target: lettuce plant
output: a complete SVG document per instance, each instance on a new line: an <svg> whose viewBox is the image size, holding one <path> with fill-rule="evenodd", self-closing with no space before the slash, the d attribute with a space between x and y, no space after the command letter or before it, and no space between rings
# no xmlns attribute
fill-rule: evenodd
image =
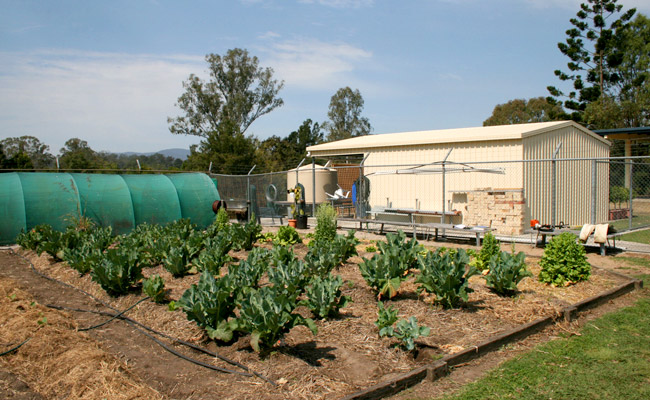
<svg viewBox="0 0 650 400"><path fill-rule="evenodd" d="M589 278L591 271L591 267L587 260L584 247L576 242L577 236L567 232L554 237L545 248L544 253L540 261L541 270L538 277L541 282L547 283L556 286L566 286Z"/></svg>

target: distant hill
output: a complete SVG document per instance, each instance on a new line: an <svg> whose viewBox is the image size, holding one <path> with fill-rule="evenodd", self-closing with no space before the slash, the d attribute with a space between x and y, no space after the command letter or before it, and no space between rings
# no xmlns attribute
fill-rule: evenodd
<svg viewBox="0 0 650 400"><path fill-rule="evenodd" d="M128 156L135 155L141 155L150 156L154 154L162 154L162 155L183 160L186 160L190 153L189 149L174 148L170 149L166 149L155 152L143 152L145 153L137 152L129 152L117 153Z"/></svg>

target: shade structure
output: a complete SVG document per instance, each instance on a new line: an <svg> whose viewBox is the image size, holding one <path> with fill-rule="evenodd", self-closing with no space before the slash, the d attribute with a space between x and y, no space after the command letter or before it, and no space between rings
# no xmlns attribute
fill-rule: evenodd
<svg viewBox="0 0 650 400"><path fill-rule="evenodd" d="M21 230L28 230L39 224L48 224L60 232L83 216L104 227L111 226L116 234L128 233L140 223L166 224L182 218L188 218L200 228L205 228L215 219L211 204L220 198L215 182L205 174L193 173L170 175L89 174L77 173L12 172L0 174L0 244L12 244Z"/></svg>
<svg viewBox="0 0 650 400"><path fill-rule="evenodd" d="M79 193L81 210L82 215L90 219L98 225L104 227L111 226L116 234L122 234L130 232L135 226L133 206L130 191L124 179L120 175L106 174L91 174L73 173L72 176L76 184Z"/></svg>

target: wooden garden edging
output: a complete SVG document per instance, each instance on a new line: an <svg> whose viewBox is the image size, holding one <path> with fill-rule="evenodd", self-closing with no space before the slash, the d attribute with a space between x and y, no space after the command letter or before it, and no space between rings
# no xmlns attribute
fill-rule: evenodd
<svg viewBox="0 0 650 400"><path fill-rule="evenodd" d="M447 356L428 365L420 367L387 381L380 383L358 392L346 396L342 400L370 400L379 399L390 396L415 385L426 379L433 381L445 376L449 373L451 367L479 357L489 352L499 349L504 345L522 339L542 330L560 320L569 322L577 317L579 313L599 305L607 301L643 287L643 281L634 279L618 273L607 271L616 275L625 277L629 282L597 295L566 307L560 311L557 315L544 317L497 335L477 345Z"/></svg>

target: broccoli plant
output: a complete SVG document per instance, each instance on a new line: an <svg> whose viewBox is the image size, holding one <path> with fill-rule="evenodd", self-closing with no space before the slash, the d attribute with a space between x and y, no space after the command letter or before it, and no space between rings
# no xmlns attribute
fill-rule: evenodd
<svg viewBox="0 0 650 400"><path fill-rule="evenodd" d="M113 249L108 249L104 254L103 258L92 268L91 275L92 280L96 282L111 295L118 295L127 293L142 277L142 268L138 263L138 259L137 250L120 247Z"/></svg>
<svg viewBox="0 0 650 400"><path fill-rule="evenodd" d="M237 324L240 331L250 333L250 344L255 351L259 352L263 349L269 349L277 343L288 332L294 327L300 325L307 326L315 336L317 328L312 320L293 313L294 307L292 300L276 287L265 286L257 290L252 290L246 298L242 301L240 313Z"/></svg>
<svg viewBox="0 0 650 400"><path fill-rule="evenodd" d="M379 301L378 304L378 318L375 322L375 324L379 330L380 337L386 336L386 329L394 324L398 319L398 310L392 307L385 308L383 302Z"/></svg>
<svg viewBox="0 0 650 400"><path fill-rule="evenodd" d="M149 296L154 302L159 303L164 303L167 299L167 294L165 290L165 284L163 278L156 274L155 274L148 278L143 281L143 290L147 296Z"/></svg>
<svg viewBox="0 0 650 400"><path fill-rule="evenodd" d="M209 271L204 271L201 275L197 284L192 285L181 297L176 304L179 307L186 313L188 320L196 321L197 325L205 329L210 338L227 342L231 340L234 332L237 327L237 321L234 313L235 305L232 293L232 286L233 282L229 276L225 276L219 279L215 279Z"/></svg>
<svg viewBox="0 0 650 400"><path fill-rule="evenodd" d="M518 284L523 278L533 276L527 269L525 262L525 255L522 251L515 255L504 251L497 254L493 255L489 263L489 272L484 277L487 286L495 292L501 295L506 295L510 296L516 293Z"/></svg>
<svg viewBox="0 0 650 400"><path fill-rule="evenodd" d="M425 253L424 247L418 243L417 239L411 238L408 242L406 239L406 234L400 230L396 233L386 233L386 242L377 242L380 254L390 254L398 258L402 259L408 268L418 268L418 259L421 254Z"/></svg>
<svg viewBox="0 0 650 400"><path fill-rule="evenodd" d="M440 304L445 308L453 308L459 305L461 301L468 302L468 293L474 291L468 285L468 281L471 276L478 274L478 270L473 266L469 266L469 257L463 249L459 249L455 251L448 251L444 249L439 249L435 252L430 252L421 260L420 273L415 282L420 284L417 291L425 291L436 295L436 302Z"/></svg>
<svg viewBox="0 0 650 400"><path fill-rule="evenodd" d="M390 298L394 297L397 293L402 282L406 280L409 268L406 260L400 258L398 252L392 251L387 254L376 254L370 259L364 259L359 265L360 272L367 284L377 293L379 298L386 296Z"/></svg>
<svg viewBox="0 0 650 400"><path fill-rule="evenodd" d="M551 284L555 286L566 286L589 278L591 270L590 264L588 263L584 247L576 242L576 236L570 233L566 232L553 238L546 247L540 262L541 270L539 274L539 281Z"/></svg>
<svg viewBox="0 0 650 400"><path fill-rule="evenodd" d="M307 298L298 304L307 306L316 316L322 319L339 312L339 309L345 307L350 300L350 296L342 296L341 288L344 283L340 275L333 276L329 274L325 277L315 276L311 281L310 285L306 289Z"/></svg>
<svg viewBox="0 0 650 400"><path fill-rule="evenodd" d="M415 339L416 339L422 336L428 336L430 333L430 327L418 326L416 317L412 316L408 319L400 319L395 325L384 328L382 335L380 330L380 335L383 336L393 337L400 340L400 346L404 349L410 351L415 350Z"/></svg>

